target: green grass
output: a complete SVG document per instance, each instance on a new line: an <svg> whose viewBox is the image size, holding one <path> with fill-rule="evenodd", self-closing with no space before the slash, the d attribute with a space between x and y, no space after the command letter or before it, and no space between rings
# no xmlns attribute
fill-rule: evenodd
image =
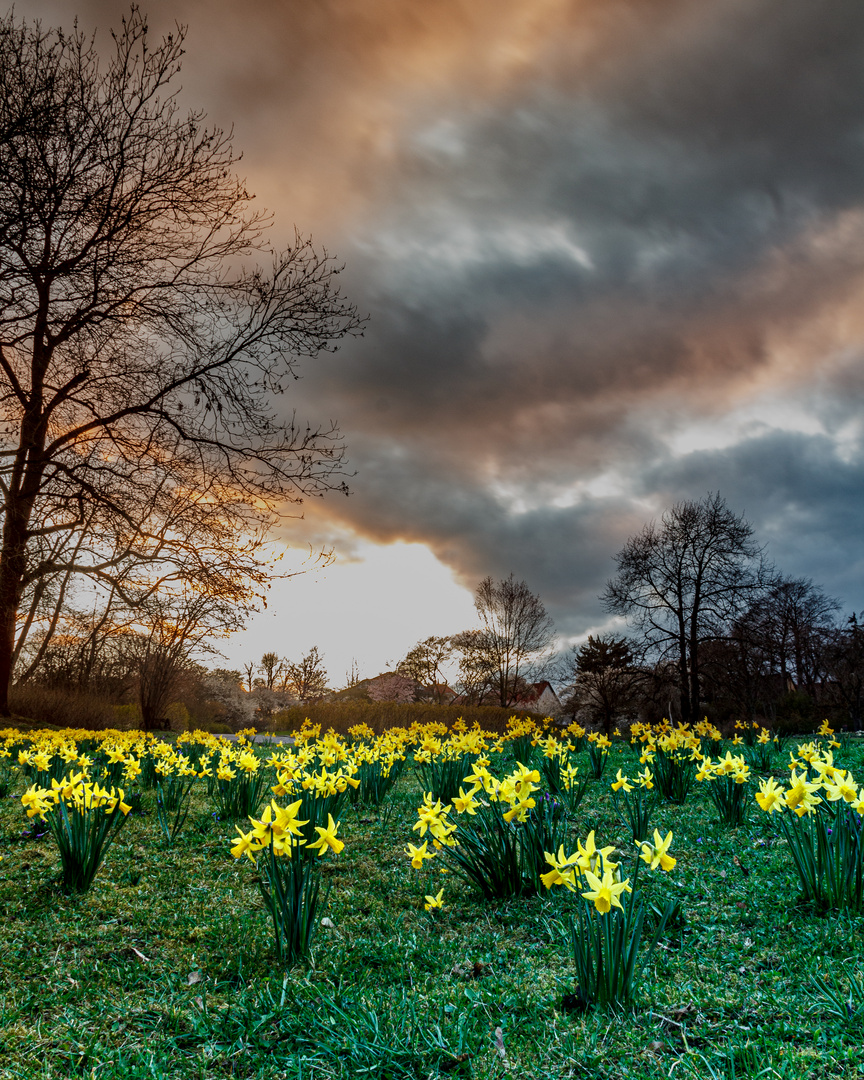
<svg viewBox="0 0 864 1080"><path fill-rule="evenodd" d="M667 935L648 969L637 1009L616 1015L581 1011L561 929L573 900L567 893L487 903L437 867L414 872L404 854L421 794L410 767L380 811L347 809L342 816L343 854L324 863L330 897L310 964L284 973L279 968L251 863L229 856L233 828L212 820L204 789L197 789L188 822L172 848L162 846L152 791L143 796L143 815L130 819L109 852L89 894L69 897L58 889L59 861L49 834L39 841L21 834L31 826L18 803L22 781L0 808L0 1078L134 1077L379 1078L473 1077L588 1078L864 1078L864 1055L857 1020L844 1015L813 982L820 973L846 992L851 974L864 968L864 916L823 916L797 903L797 882L781 835L755 805L745 826L721 828L706 792L697 784L684 806L659 807L652 822L664 833L671 828L678 865L670 875L641 875L649 895L680 898L686 920ZM596 829L598 842L630 847L604 781L592 783L574 821L573 839ZM843 747L834 759L863 778L862 747ZM432 917L423 911L423 895L444 885L446 908ZM631 751L615 749L608 774L632 762Z"/></svg>

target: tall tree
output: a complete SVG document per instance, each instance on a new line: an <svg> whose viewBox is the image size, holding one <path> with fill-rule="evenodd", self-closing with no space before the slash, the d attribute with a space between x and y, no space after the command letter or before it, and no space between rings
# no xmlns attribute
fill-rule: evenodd
<svg viewBox="0 0 864 1080"><path fill-rule="evenodd" d="M781 675L784 687L789 679L793 680L797 688L815 700L824 677L825 653L835 628L836 613L841 609L839 602L826 594L809 579L780 576L771 583L766 593L747 614L746 620L759 641L773 671Z"/></svg>
<svg viewBox="0 0 864 1080"><path fill-rule="evenodd" d="M292 693L303 703L322 694L327 690L328 675L321 655L317 646L312 646L308 652L302 656L298 663L285 663L283 683L283 689Z"/></svg>
<svg viewBox="0 0 864 1080"><path fill-rule="evenodd" d="M673 656L677 665L681 719L692 723L698 719L700 698L700 651L704 643L723 637L727 626L771 578L762 547L753 540L753 529L743 517L732 513L718 492L698 501L682 501L663 514L660 523L649 522L638 535L631 537L615 557L618 573L607 585L603 597L608 612L627 617L643 632L646 644L663 656Z"/></svg>
<svg viewBox="0 0 864 1080"><path fill-rule="evenodd" d="M144 731L166 727L166 711L184 675L189 669L193 651L212 651L210 628L214 606L224 608L228 606L224 600L190 592L186 594L152 597L144 609L138 612L138 627L135 633L129 636L126 650L129 664L136 677L137 689ZM223 619L231 619L231 612L223 610Z"/></svg>
<svg viewBox="0 0 864 1080"><path fill-rule="evenodd" d="M645 677L644 673L636 664L636 658L631 645L625 638L617 638L611 635L595 637L589 635L586 643L573 652L573 695L568 703L586 708L608 736L616 719L636 705L639 687Z"/></svg>
<svg viewBox="0 0 864 1080"><path fill-rule="evenodd" d="M250 211L250 197L235 174L230 135L204 126L202 113L180 116L173 85L182 55L183 30L152 46L143 16L134 8L114 37L114 52L103 67L91 39L6 18L0 19L0 498L0 714L7 713L18 612L27 589L62 571L92 573L99 546L74 561L44 557L46 537L78 531L97 507L98 532L145 562L167 564L179 560L189 581L205 592L247 587L232 568L232 547L257 542L287 502L337 487L343 451L337 431L280 420L271 401L295 376L298 357L317 355L346 333L360 332L362 321L336 288L337 265L298 235L287 251L275 252L266 245L267 216ZM178 495L186 517L172 528ZM248 264L263 257L270 268Z"/></svg>
<svg viewBox="0 0 864 1080"><path fill-rule="evenodd" d="M483 630L476 628L453 635L450 640L458 659L458 687L467 704L483 705L495 695L497 676L493 664L493 651L490 646L487 633Z"/></svg>
<svg viewBox="0 0 864 1080"><path fill-rule="evenodd" d="M825 662L831 693L837 702L845 707L852 729L860 731L864 720L864 624L864 613L859 616L853 613L844 626L834 631L825 654Z"/></svg>
<svg viewBox="0 0 864 1080"><path fill-rule="evenodd" d="M278 679L282 672L285 666L285 662L279 657L277 653L268 651L262 655L259 667L263 677L263 684L267 690L274 690Z"/></svg>
<svg viewBox="0 0 864 1080"><path fill-rule="evenodd" d="M481 620L483 645L486 651L488 664L493 673L500 705L506 707L516 700L520 679L525 680L551 643L554 635L553 623L539 597L532 593L524 581L516 581L512 572L508 578L496 582L489 575L481 581L475 592L475 605Z"/></svg>
<svg viewBox="0 0 864 1080"><path fill-rule="evenodd" d="M397 673L409 677L422 687L426 695L439 704L443 701L447 687L443 666L452 656L454 649L451 639L447 637L430 636L416 644L397 665Z"/></svg>

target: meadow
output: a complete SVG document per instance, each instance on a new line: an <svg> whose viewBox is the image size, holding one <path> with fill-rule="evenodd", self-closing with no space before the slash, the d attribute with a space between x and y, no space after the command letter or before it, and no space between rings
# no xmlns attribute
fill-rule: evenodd
<svg viewBox="0 0 864 1080"><path fill-rule="evenodd" d="M823 732L781 744L766 733L745 732L734 744L709 727L677 734L667 726L606 742L583 732L513 723L505 736L422 725L377 736L358 727L345 739L304 727L293 746L256 745L194 734L167 741L138 733L5 730L0 768L0 1078L99 1077L424 1078L428 1077L843 1078L864 1077L860 1026L864 1011L861 796L853 784L864 757L860 741ZM605 1001L578 965L574 933L623 924L611 896L643 920L637 970L625 1001ZM107 850L90 883L73 874L50 826L64 808L74 827L74 787L101 782L90 811L109 829ZM300 868L308 868L294 901L266 910L268 866ZM819 867L796 862L790 842L811 835ZM312 897L318 903L298 939L288 924ZM497 842L531 835L533 844L490 851ZM249 821L243 798L262 799Z"/></svg>

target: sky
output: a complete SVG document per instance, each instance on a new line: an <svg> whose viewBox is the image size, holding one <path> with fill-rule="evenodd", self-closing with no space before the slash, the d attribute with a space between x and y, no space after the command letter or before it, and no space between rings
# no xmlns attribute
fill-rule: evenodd
<svg viewBox="0 0 864 1080"><path fill-rule="evenodd" d="M334 549L331 566L274 583L267 608L223 648L238 666L271 649L292 659L318 644L335 684L356 660L362 677L392 665L420 638L473 625L472 591L483 576L522 578L542 598L565 644L610 627L599 597L624 541L675 502L719 491L733 510L744 515L782 572L811 578L850 612L864 607L864 6L857 0L391 0L156 0L141 5L156 36L187 24L182 101L233 132L249 188L274 214L273 239L287 243L295 226L344 262L344 291L370 319L364 337L303 366L289 405L303 418L337 421L345 439L353 494L310 501L277 532L298 568L310 547ZM27 0L15 10L49 24L98 28L101 43L129 6L110 0Z"/></svg>

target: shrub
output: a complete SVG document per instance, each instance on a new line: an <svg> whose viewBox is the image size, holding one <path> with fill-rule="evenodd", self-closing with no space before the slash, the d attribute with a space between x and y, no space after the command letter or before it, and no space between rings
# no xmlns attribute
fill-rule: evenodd
<svg viewBox="0 0 864 1080"><path fill-rule="evenodd" d="M343 700L300 705L276 712L270 721L274 731L292 732L300 729L306 719L313 725L319 724L324 732L332 728L335 732L347 735L351 727L365 723L376 735L394 727L409 727L413 724L439 723L451 727L460 717L468 728L478 725L486 731L503 733L514 714L513 710L494 706L462 706L425 703L398 704L391 702L374 702L351 700ZM528 718L531 714L523 712L514 715Z"/></svg>
<svg viewBox="0 0 864 1080"><path fill-rule="evenodd" d="M61 690L30 682L10 688L9 701L13 712L34 721L38 725L94 730L102 730L116 726L115 705L109 698L95 693L68 689Z"/></svg>

